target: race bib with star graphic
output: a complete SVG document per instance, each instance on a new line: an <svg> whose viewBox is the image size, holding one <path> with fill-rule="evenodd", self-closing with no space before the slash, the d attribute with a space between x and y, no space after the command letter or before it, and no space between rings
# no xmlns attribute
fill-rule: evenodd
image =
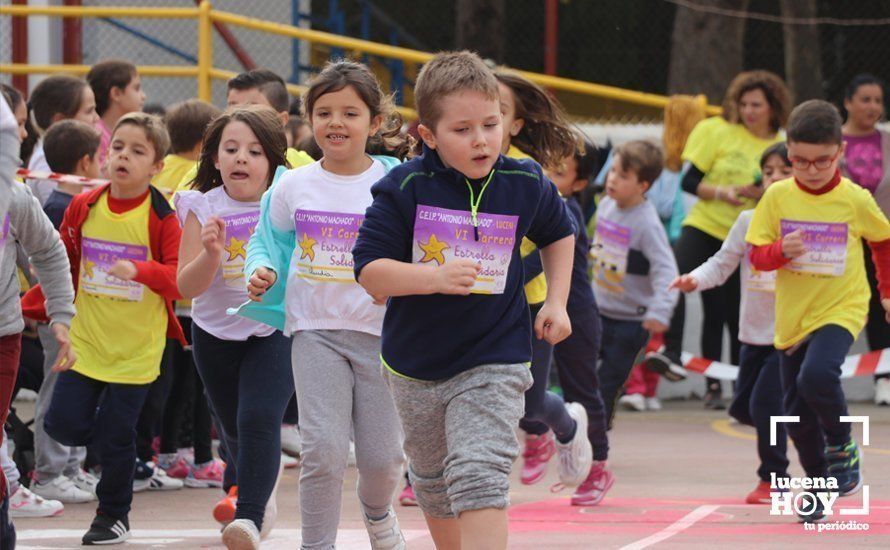
<svg viewBox="0 0 890 550"><path fill-rule="evenodd" d="M516 233L518 225L518 216L478 213L478 241L470 212L418 205L416 212L413 240L412 262L421 264L442 265L450 260L463 259L473 260L481 264L482 268L470 292L478 294L502 294L506 286L507 277L516 241Z"/></svg>
<svg viewBox="0 0 890 550"><path fill-rule="evenodd" d="M295 249L297 273L299 277L310 280L341 283L356 283L353 271L354 262L352 252L360 227L364 220L364 215L297 209L294 215L295 228L297 245Z"/></svg>
<svg viewBox="0 0 890 550"><path fill-rule="evenodd" d="M223 279L228 287L244 287L244 276L243 271L246 260L247 244L252 236L259 219L259 210L222 217L225 224L225 240L221 266Z"/></svg>
<svg viewBox="0 0 890 550"><path fill-rule="evenodd" d="M117 260L144 261L148 260L148 250L146 246L82 237L81 263L79 289L91 295L135 302L141 301L143 297L144 285L133 281L127 281L114 277L108 273Z"/></svg>

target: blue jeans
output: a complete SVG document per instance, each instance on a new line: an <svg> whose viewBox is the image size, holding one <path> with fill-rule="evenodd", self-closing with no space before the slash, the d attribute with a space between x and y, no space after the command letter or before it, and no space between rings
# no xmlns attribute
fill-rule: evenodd
<svg viewBox="0 0 890 550"><path fill-rule="evenodd" d="M743 344L740 353L740 367L733 400L729 408L729 414L741 423L756 428L757 436L757 446L760 463L757 473L761 480L769 482L773 472L778 477L787 477L787 470L789 463L787 456L787 439L786 424L780 422L776 426L777 441L775 446L770 445L770 417L783 415L781 378L779 369L780 353L772 346L760 346Z"/></svg>
<svg viewBox="0 0 890 550"><path fill-rule="evenodd" d="M252 337L244 341L230 341L216 338L193 323L192 327L194 360L208 396L212 410L220 424L227 462L226 480L237 479L238 495L235 519L250 519L261 529L264 510L278 476L281 454L280 442L281 424L285 409L294 392L290 355L291 341L280 332L264 337Z"/></svg>
<svg viewBox="0 0 890 550"><path fill-rule="evenodd" d="M785 415L800 416L800 423L787 423L786 428L795 445L802 465L808 477L827 477L828 473L824 450L826 443L833 446L846 444L851 439L851 424L840 421L840 417L848 414L845 398L840 381L841 367L854 339L849 331L837 325L826 325L813 332L791 353L783 352L780 359Z"/></svg>
<svg viewBox="0 0 890 550"><path fill-rule="evenodd" d="M626 381L639 354L648 341L649 334L642 326L642 321L625 321L612 319L602 314L602 345L600 351L600 364L598 372L602 397L605 409L605 417L607 421L607 426L611 428L614 417L614 407L620 390Z"/></svg>
<svg viewBox="0 0 890 550"><path fill-rule="evenodd" d="M56 382L51 402L44 421L45 432L61 444L81 447L95 442L100 459L102 474L97 487L98 511L113 518L120 519L127 517L132 500L132 488L136 457L136 424L151 384L120 384L103 382L70 370L61 373Z"/></svg>

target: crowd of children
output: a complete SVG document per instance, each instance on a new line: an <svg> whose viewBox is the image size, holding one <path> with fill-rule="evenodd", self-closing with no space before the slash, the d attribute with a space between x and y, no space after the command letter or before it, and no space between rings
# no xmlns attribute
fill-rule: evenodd
<svg viewBox="0 0 890 550"><path fill-rule="evenodd" d="M3 86L3 147L14 134L30 169L110 181L98 187L29 178L4 190L0 223L0 416L6 417L26 348L43 349L37 367L33 480L26 488L4 444L0 521L4 549L16 540L10 517L56 515L68 503L99 502L82 544L114 544L128 539L134 491L216 487L224 496L211 512L229 549L255 549L275 526L281 472L299 453L302 548L331 548L336 544L343 481L352 448L358 472L357 498L373 549L406 548L392 502L404 470L409 481L401 502L420 505L437 548L506 548L511 466L521 454L521 483L538 483L555 455L560 483L573 489L571 505L596 506L616 482L607 462L616 404L657 411L657 373L679 378L678 338L682 338L683 293L705 291L704 354L719 360L724 324L737 328L740 370L729 414L757 430L758 484L745 501L768 503L771 477L788 477L787 430L808 477L834 477L843 496L862 486L859 450L848 425L839 368L868 317L870 344L880 350L890 313L890 224L886 218L889 142L874 126L883 114L883 83L867 74L856 78L846 96L847 122L825 101L807 101L791 112L784 84L769 72L742 73L729 88L724 116L707 119L700 98L674 97L666 108L664 143L634 140L612 148L607 160L571 125L554 97L513 71L491 68L474 53L437 54L419 73L414 91L419 121L409 134L370 68L358 62L333 61L314 77L300 102L291 102L282 78L265 69L249 71L229 80L226 111L194 99L168 107L163 117L142 112L146 100L136 66L124 61L103 61L82 78L55 75L40 82L26 102L16 89ZM769 443L770 417L784 414L801 417ZM684 191L701 199L684 222ZM719 408L719 387L708 384L707 404ZM887 378L877 380L878 400L890 400ZM802 520L823 520L820 502ZM554 363L562 395L549 387Z"/></svg>

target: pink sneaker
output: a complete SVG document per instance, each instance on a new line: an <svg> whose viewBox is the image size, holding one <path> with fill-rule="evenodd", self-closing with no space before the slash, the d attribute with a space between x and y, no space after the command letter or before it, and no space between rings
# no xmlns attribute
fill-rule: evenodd
<svg viewBox="0 0 890 550"><path fill-rule="evenodd" d="M185 486L193 488L208 488L210 487L221 488L223 483L223 477L225 469L225 464L217 458L200 467L194 466L190 468L188 475L185 479Z"/></svg>
<svg viewBox="0 0 890 550"><path fill-rule="evenodd" d="M614 483L615 479L613 474L607 468L607 463L604 461L594 461L589 474L585 480L577 489L571 499L572 506L595 506L602 502L605 495Z"/></svg>
<svg viewBox="0 0 890 550"><path fill-rule="evenodd" d="M525 438L525 448L522 455L523 461L520 478L522 484L529 485L539 482L546 474L548 462L557 450L554 442L552 432L549 431L541 435L535 435L527 434Z"/></svg>
<svg viewBox="0 0 890 550"><path fill-rule="evenodd" d="M417 506L417 503L413 489L412 485L406 485L405 489L401 493L399 496L399 501L402 506Z"/></svg>
<svg viewBox="0 0 890 550"><path fill-rule="evenodd" d="M189 475L190 469L190 465L184 457L180 456L173 461L173 463L164 469L169 477L181 479L186 479Z"/></svg>

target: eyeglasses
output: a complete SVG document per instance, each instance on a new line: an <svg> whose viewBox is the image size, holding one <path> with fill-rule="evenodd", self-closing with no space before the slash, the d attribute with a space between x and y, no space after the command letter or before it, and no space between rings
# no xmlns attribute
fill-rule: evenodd
<svg viewBox="0 0 890 550"><path fill-rule="evenodd" d="M813 160L796 157L789 157L789 160L794 168L801 170L808 170L812 165L818 170L824 170L829 168L835 160L839 157L840 150L832 157L824 157Z"/></svg>

